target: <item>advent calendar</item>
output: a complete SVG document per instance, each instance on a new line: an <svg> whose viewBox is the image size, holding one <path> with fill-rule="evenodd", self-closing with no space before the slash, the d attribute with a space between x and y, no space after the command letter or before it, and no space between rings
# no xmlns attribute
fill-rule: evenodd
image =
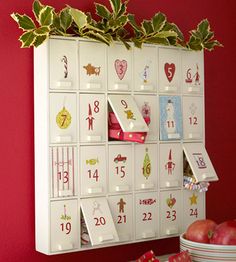
<svg viewBox="0 0 236 262"><path fill-rule="evenodd" d="M120 43L116 43L109 47L95 41L77 38L51 37L46 43L34 50L35 104L35 190L36 212L36 250L46 254L56 254L151 240L177 236L184 232L187 226L195 220L205 218L205 193L210 182L218 179L204 146L204 67L203 52L189 51L181 48L152 45L144 45L142 49L134 48L128 50Z"/></svg>

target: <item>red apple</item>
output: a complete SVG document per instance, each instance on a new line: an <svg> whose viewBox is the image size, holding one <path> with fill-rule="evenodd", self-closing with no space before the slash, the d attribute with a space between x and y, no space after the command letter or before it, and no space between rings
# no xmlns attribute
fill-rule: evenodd
<svg viewBox="0 0 236 262"><path fill-rule="evenodd" d="M211 244L228 245L236 245L236 220L230 220L222 223L217 226L210 241Z"/></svg>
<svg viewBox="0 0 236 262"><path fill-rule="evenodd" d="M185 236L186 239L191 241L203 243L209 243L215 229L217 225L213 220L207 219L201 219L203 220L198 220L192 223L187 229Z"/></svg>

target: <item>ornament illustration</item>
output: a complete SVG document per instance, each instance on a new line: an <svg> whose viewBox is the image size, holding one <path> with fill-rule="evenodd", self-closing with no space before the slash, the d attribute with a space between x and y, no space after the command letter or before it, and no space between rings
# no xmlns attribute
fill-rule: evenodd
<svg viewBox="0 0 236 262"><path fill-rule="evenodd" d="M100 208L100 203L99 203L96 201L94 201L93 204L93 213L92 213L94 217L96 211L100 212L102 215L102 212Z"/></svg>
<svg viewBox="0 0 236 262"><path fill-rule="evenodd" d="M126 204L126 203L123 199L122 197L119 202L117 204L119 209L119 213L124 213L124 208Z"/></svg>
<svg viewBox="0 0 236 262"><path fill-rule="evenodd" d="M192 77L192 72L191 74L192 69L190 68L187 69L185 82L188 84L191 84L194 80L194 84L196 85L200 85L200 77L198 64L196 64L196 72Z"/></svg>
<svg viewBox="0 0 236 262"><path fill-rule="evenodd" d="M86 160L86 164L89 165L97 165L95 164L99 163L99 159L98 158L94 159L96 158L92 159Z"/></svg>
<svg viewBox="0 0 236 262"><path fill-rule="evenodd" d="M189 196L190 204L191 205L197 204L197 198L198 198L195 194L194 192L190 198Z"/></svg>
<svg viewBox="0 0 236 262"><path fill-rule="evenodd" d="M195 115L195 114L197 110L197 106L193 103L189 106L190 113L193 115Z"/></svg>
<svg viewBox="0 0 236 262"><path fill-rule="evenodd" d="M146 151L143 163L143 169L142 167L143 173L143 175L147 180L151 174L151 163L150 158L148 152L148 148L146 148L145 151Z"/></svg>
<svg viewBox="0 0 236 262"><path fill-rule="evenodd" d="M117 75L120 80L122 80L124 77L126 73L128 65L126 60L122 60L116 59L114 64Z"/></svg>
<svg viewBox="0 0 236 262"><path fill-rule="evenodd" d="M151 109L148 103L149 102L144 102L144 106L143 104L141 111L143 117L144 117L147 124L148 125L150 124L151 120L150 116L151 114Z"/></svg>
<svg viewBox="0 0 236 262"><path fill-rule="evenodd" d="M71 216L68 216L67 213L66 205L64 205L64 214L62 214L60 219L65 220L71 220Z"/></svg>
<svg viewBox="0 0 236 262"><path fill-rule="evenodd" d="M136 120L135 116L134 118L134 112L133 114L132 110L125 110L124 113L126 113L127 120L128 119Z"/></svg>
<svg viewBox="0 0 236 262"><path fill-rule="evenodd" d="M164 68L165 73L167 78L169 82L171 82L174 76L176 68L174 63L168 64L170 63L165 63Z"/></svg>
<svg viewBox="0 0 236 262"><path fill-rule="evenodd" d="M172 175L175 168L175 164L172 160L172 151L170 148L169 154L168 161L165 165L165 169L168 171L168 175Z"/></svg>
<svg viewBox="0 0 236 262"><path fill-rule="evenodd" d="M94 66L90 63L85 66L82 67L86 70L87 75L91 76L92 75L99 76L101 68L102 67L96 67Z"/></svg>
<svg viewBox="0 0 236 262"><path fill-rule="evenodd" d="M68 76L68 61L67 56L64 55L62 59L61 58L61 62L63 62L64 66L64 78L67 78Z"/></svg>
<svg viewBox="0 0 236 262"><path fill-rule="evenodd" d="M170 194L170 197L166 199L166 204L167 202L168 207L172 208L175 204L176 203L176 199L173 197L172 198L172 194Z"/></svg>
<svg viewBox="0 0 236 262"><path fill-rule="evenodd" d="M146 83L144 84L148 83L149 76L150 72L150 67L151 61L148 61L146 65L145 64L144 68L140 74L140 76L143 81L143 83Z"/></svg>
<svg viewBox="0 0 236 262"><path fill-rule="evenodd" d="M176 132L176 127L174 115L175 115L175 110L173 102L169 99L166 105L166 110L167 118L165 124L166 131L168 134L172 134Z"/></svg>
<svg viewBox="0 0 236 262"><path fill-rule="evenodd" d="M70 126L72 118L69 112L65 107L64 105L62 109L57 115L56 118L56 122L59 127L59 128L64 129L68 128Z"/></svg>
<svg viewBox="0 0 236 262"><path fill-rule="evenodd" d="M91 106L92 105L88 104L88 117L84 120L88 120L88 130L93 130L93 122L95 119L92 115L92 111Z"/></svg>

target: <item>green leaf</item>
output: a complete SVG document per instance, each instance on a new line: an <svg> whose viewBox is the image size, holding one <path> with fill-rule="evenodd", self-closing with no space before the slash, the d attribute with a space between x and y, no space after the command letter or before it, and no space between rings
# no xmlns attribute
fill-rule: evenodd
<svg viewBox="0 0 236 262"><path fill-rule="evenodd" d="M79 10L74 8L70 8L70 12L73 19L78 28L80 29L86 26L87 24L87 15L83 12Z"/></svg>
<svg viewBox="0 0 236 262"><path fill-rule="evenodd" d="M36 37L33 31L28 31L30 32L25 32L24 35L23 33L19 39L21 43L22 43L21 48L26 48L32 46L36 38Z"/></svg>
<svg viewBox="0 0 236 262"><path fill-rule="evenodd" d="M165 25L166 21L166 17L163 13L159 12L158 13L157 12L153 18L152 17L152 22L154 30L155 31L159 32L159 31L163 30L162 29Z"/></svg>
<svg viewBox="0 0 236 262"><path fill-rule="evenodd" d="M195 30L193 30L192 29L191 34L194 38L202 39L202 35L199 31Z"/></svg>
<svg viewBox="0 0 236 262"><path fill-rule="evenodd" d="M135 31L139 32L143 32L140 26L138 26L135 20L135 16L132 14L130 14L127 16L130 24L134 29Z"/></svg>
<svg viewBox="0 0 236 262"><path fill-rule="evenodd" d="M144 20L141 24L141 25L143 29L146 34L147 35L148 35L154 32L154 30L151 22L147 20Z"/></svg>
<svg viewBox="0 0 236 262"><path fill-rule="evenodd" d="M35 40L33 44L36 48L37 47L43 43L48 37L48 35L39 35L41 36L36 36Z"/></svg>
<svg viewBox="0 0 236 262"><path fill-rule="evenodd" d="M143 48L142 47L143 42L142 41L135 38L133 38L132 41L133 42L135 47L139 48Z"/></svg>
<svg viewBox="0 0 236 262"><path fill-rule="evenodd" d="M202 20L199 24L198 23L197 30L202 34L202 38L205 39L208 35L210 31L210 27L209 23L207 19Z"/></svg>
<svg viewBox="0 0 236 262"><path fill-rule="evenodd" d="M35 0L33 3L33 8L32 6L33 12L37 20L38 22L39 20L39 14L42 9L43 9L44 5L41 4L39 0Z"/></svg>
<svg viewBox="0 0 236 262"><path fill-rule="evenodd" d="M117 16L119 17L120 16L125 14L127 9L127 2L123 3L122 4L120 10Z"/></svg>
<svg viewBox="0 0 236 262"><path fill-rule="evenodd" d="M35 25L33 21L29 16L25 15L21 15L17 13L12 13L11 16L18 24L20 29L26 30L26 31L35 29L36 26Z"/></svg>
<svg viewBox="0 0 236 262"><path fill-rule="evenodd" d="M68 7L67 7L63 9L62 9L59 15L60 21L60 25L64 31L65 33L67 30L71 25L73 20Z"/></svg>
<svg viewBox="0 0 236 262"><path fill-rule="evenodd" d="M50 31L50 27L48 26L44 26L40 27L35 30L34 29L34 34L37 36L48 35Z"/></svg>
<svg viewBox="0 0 236 262"><path fill-rule="evenodd" d="M146 39L145 40L146 43L159 44L165 45L169 45L169 42L167 38L160 37L154 36L155 37L150 37Z"/></svg>
<svg viewBox="0 0 236 262"><path fill-rule="evenodd" d="M131 45L127 42L129 41L127 41L123 38L119 36L118 35L118 40L123 43L127 50L130 50L131 49Z"/></svg>
<svg viewBox="0 0 236 262"><path fill-rule="evenodd" d="M110 4L115 15L115 16L118 15L119 12L121 8L121 1L119 0L109 0Z"/></svg>
<svg viewBox="0 0 236 262"><path fill-rule="evenodd" d="M103 18L107 19L108 21L111 17L111 15L110 11L106 8L107 7L103 5L98 3L95 3L96 13L98 15Z"/></svg>
<svg viewBox="0 0 236 262"><path fill-rule="evenodd" d="M204 48L208 50L209 51L215 50L214 49L214 47L218 46L219 47L223 47L223 46L219 41L215 40L214 40L210 42L208 42L203 44Z"/></svg>
<svg viewBox="0 0 236 262"><path fill-rule="evenodd" d="M173 31L160 31L162 32L157 32L159 33L155 34L155 37L162 38L174 37L177 38L177 33Z"/></svg>
<svg viewBox="0 0 236 262"><path fill-rule="evenodd" d="M201 39L193 37L194 36L191 36L188 43L187 42L187 47L193 50L200 51L201 51L203 47L202 48L202 44Z"/></svg>
<svg viewBox="0 0 236 262"><path fill-rule="evenodd" d="M39 13L39 22L41 26L50 26L53 22L53 14L54 8L49 6L45 6L44 9L43 7Z"/></svg>
<svg viewBox="0 0 236 262"><path fill-rule="evenodd" d="M104 33L104 30L100 29L101 28L96 27L96 24L95 26L88 24L86 27L86 28L97 32Z"/></svg>
<svg viewBox="0 0 236 262"><path fill-rule="evenodd" d="M182 41L184 41L184 37L183 34L177 25L173 23L166 22L165 26L163 27L163 31L170 31L170 30L175 32L177 33L177 37Z"/></svg>
<svg viewBox="0 0 236 262"><path fill-rule="evenodd" d="M85 37L91 38L104 43L108 45L110 45L111 41L110 43L109 39L106 38L106 36L96 32L90 31L89 31L84 34L82 35Z"/></svg>

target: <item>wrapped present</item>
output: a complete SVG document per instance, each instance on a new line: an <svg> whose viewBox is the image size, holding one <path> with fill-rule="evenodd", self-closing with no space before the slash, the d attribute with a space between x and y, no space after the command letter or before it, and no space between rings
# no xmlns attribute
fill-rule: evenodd
<svg viewBox="0 0 236 262"><path fill-rule="evenodd" d="M188 252L189 251L185 251L181 252L168 258L168 262L192 262L192 260Z"/></svg>
<svg viewBox="0 0 236 262"><path fill-rule="evenodd" d="M137 258L136 262L160 262L156 257L155 259L155 255L153 251L151 250L149 251L144 254L138 259Z"/></svg>
<svg viewBox="0 0 236 262"><path fill-rule="evenodd" d="M119 123L114 113L113 112L109 112L109 129L108 133L109 137L110 138L123 141L129 141L133 142L144 143L147 135L147 132L123 132ZM144 119L147 125L150 123L150 118L148 117L144 117Z"/></svg>

